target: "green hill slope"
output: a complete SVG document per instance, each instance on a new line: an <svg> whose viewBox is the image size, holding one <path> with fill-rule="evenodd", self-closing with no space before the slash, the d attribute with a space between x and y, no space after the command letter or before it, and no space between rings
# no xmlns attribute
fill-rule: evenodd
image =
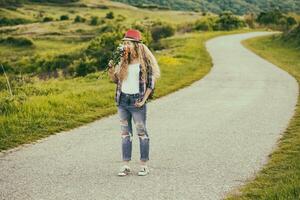
<svg viewBox="0 0 300 200"><path fill-rule="evenodd" d="M285 12L289 12L290 11L300 13L300 0L284 0L286 1L278 0L113 0L141 7L158 7L179 10L190 10L210 12L219 13L225 10L229 10L237 14L243 14L247 12L258 12L269 9L273 7L277 7L281 10Z"/></svg>

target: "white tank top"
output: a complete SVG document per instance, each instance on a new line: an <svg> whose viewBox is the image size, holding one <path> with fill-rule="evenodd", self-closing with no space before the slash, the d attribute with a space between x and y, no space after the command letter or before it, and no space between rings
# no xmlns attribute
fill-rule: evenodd
<svg viewBox="0 0 300 200"><path fill-rule="evenodd" d="M128 75L127 79L123 80L122 84L121 91L128 94L132 94L139 93L139 77L140 67L140 63L137 63L133 64L129 64L128 69Z"/></svg>

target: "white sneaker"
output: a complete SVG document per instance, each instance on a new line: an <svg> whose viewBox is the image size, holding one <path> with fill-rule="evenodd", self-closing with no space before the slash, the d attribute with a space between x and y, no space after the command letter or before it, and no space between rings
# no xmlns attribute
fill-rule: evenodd
<svg viewBox="0 0 300 200"><path fill-rule="evenodd" d="M118 176L125 176L129 174L130 172L131 174L131 170L129 166L127 165L123 165L120 169L119 173L118 171Z"/></svg>
<svg viewBox="0 0 300 200"><path fill-rule="evenodd" d="M140 171L138 173L139 176L144 176L148 174L149 174L150 171L149 170L147 166L141 166Z"/></svg>

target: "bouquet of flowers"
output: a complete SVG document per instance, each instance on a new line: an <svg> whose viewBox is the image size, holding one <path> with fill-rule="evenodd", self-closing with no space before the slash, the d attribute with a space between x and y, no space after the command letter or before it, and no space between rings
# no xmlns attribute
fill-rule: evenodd
<svg viewBox="0 0 300 200"><path fill-rule="evenodd" d="M103 74L107 72L107 70L113 66L117 65L120 61L124 54L125 50L125 46L123 44L119 44L117 48L114 51L112 55L112 57L109 62L108 65L108 67L101 73Z"/></svg>
<svg viewBox="0 0 300 200"><path fill-rule="evenodd" d="M117 65L120 61L124 54L125 50L125 48L123 44L119 44L119 45L113 53L112 58L112 65Z"/></svg>

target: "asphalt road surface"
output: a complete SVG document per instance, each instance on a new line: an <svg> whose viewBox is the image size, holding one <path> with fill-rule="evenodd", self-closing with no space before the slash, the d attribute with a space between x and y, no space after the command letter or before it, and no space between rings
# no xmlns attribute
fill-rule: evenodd
<svg viewBox="0 0 300 200"><path fill-rule="evenodd" d="M122 163L121 158L121 141L119 119L117 114L96 121L70 131L58 133L37 142L0 154L0 199L11 200L89 200L130 200L134 199L153 200L169 199L190 200L222 199L226 193L230 192L250 178L266 163L268 154L274 150L277 141L287 126L289 121L293 115L298 95L298 83L289 74L252 53L241 45L239 41L252 37L271 33L258 32L218 37L207 42L207 47L213 59L214 65L210 73L202 79L185 88L151 102L147 103L147 126L150 139L150 159L148 163L150 174L144 177L136 176L139 168L139 141L134 128L133 151L131 166L134 174L126 177L118 177L117 173Z"/></svg>

